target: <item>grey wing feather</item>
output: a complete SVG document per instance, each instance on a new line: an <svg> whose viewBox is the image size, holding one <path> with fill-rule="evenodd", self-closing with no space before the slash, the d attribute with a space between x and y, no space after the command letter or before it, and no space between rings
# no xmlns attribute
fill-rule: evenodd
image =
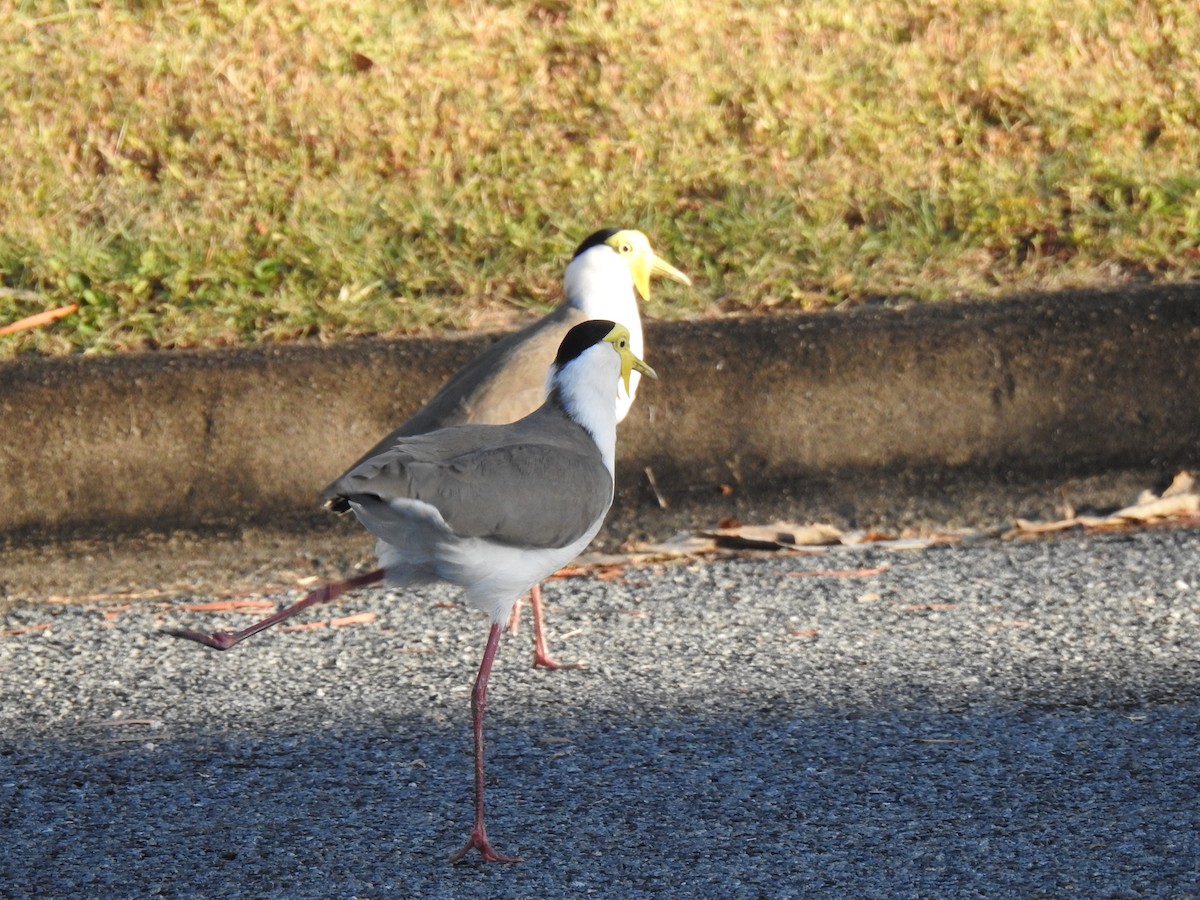
<svg viewBox="0 0 1200 900"><path fill-rule="evenodd" d="M542 319L499 341L453 376L424 407L404 425L420 433L458 423L503 424L514 422L537 409L543 401L547 372L566 333L585 318L582 312L564 304Z"/></svg>
<svg viewBox="0 0 1200 900"><path fill-rule="evenodd" d="M586 318L581 312L565 303L548 315L526 327L497 341L452 376L421 409L382 439L355 462L351 469L394 445L399 438L421 434L457 424L501 424L514 422L537 409L542 402L547 372L567 331ZM325 500L336 496L335 481L320 493Z"/></svg>
<svg viewBox="0 0 1200 900"><path fill-rule="evenodd" d="M345 501L365 496L387 501L399 498L417 499L436 507L453 532L462 537L481 537L516 546L563 548L581 537L606 512L612 500L613 482L593 442L579 426L548 410L546 415L531 416L514 426L461 426L399 440L393 447L357 466L329 487L333 495ZM542 425L536 436L528 433L531 419Z"/></svg>

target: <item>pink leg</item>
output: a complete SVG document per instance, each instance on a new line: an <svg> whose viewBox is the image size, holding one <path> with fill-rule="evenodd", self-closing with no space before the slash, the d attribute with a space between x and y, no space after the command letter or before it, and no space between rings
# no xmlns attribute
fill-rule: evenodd
<svg viewBox="0 0 1200 900"><path fill-rule="evenodd" d="M535 584L531 590L530 594L535 642L533 668L542 667L552 670L563 669L578 669L586 667L584 663L561 663L550 656L545 638L543 622L543 611L540 584Z"/></svg>
<svg viewBox="0 0 1200 900"><path fill-rule="evenodd" d="M511 612L506 626L506 630L510 635L515 636L519 633L519 625L521 616L522 602L522 598L518 598Z"/></svg>
<svg viewBox="0 0 1200 900"><path fill-rule="evenodd" d="M469 838L465 845L447 860L452 863L460 862L471 849L477 849L486 861L521 862L520 858L503 855L493 849L486 833L484 813L483 717L486 706L487 684L492 664L498 648L501 631L500 623L492 623L483 657L472 692L472 707L474 740L475 810L474 825Z"/></svg>
<svg viewBox="0 0 1200 900"><path fill-rule="evenodd" d="M383 579L384 573L381 568L373 571L341 581L331 583L315 590L295 604L282 610L263 620L235 633L227 632L218 632L211 635L187 629L164 629L165 633L181 638L194 641L219 650L227 650L243 640L292 616L310 606L331 601L346 591L378 582Z"/></svg>

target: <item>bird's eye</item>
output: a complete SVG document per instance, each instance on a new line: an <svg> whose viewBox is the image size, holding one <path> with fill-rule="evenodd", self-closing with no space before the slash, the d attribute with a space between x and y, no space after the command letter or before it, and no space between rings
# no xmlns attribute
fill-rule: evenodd
<svg viewBox="0 0 1200 900"><path fill-rule="evenodd" d="M632 246L628 243L622 243L618 251L623 254L628 254L632 252Z"/></svg>

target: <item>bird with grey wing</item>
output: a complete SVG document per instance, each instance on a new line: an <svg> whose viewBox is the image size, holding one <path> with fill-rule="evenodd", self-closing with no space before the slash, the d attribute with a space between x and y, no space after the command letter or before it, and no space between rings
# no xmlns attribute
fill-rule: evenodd
<svg viewBox="0 0 1200 900"><path fill-rule="evenodd" d="M591 318L618 321L630 330L630 347L636 355L643 356L643 335L637 297L649 300L651 275L660 275L690 286L689 277L656 255L647 237L638 230L607 229L594 232L579 245L564 272L564 300L553 312L521 330L502 338L452 376L420 410L382 439L359 460L365 460L390 446L399 437L410 436L457 424L503 424L513 422L537 408L545 397L547 369L564 337L573 326ZM551 669L580 667L558 662L549 653L545 636L540 585L534 584L530 590L535 647L532 665ZM639 375L633 372L627 389L615 396L617 422L625 418L636 394ZM339 496L336 480L321 492L328 506L343 513L350 508ZM509 630L515 631L521 604L515 606Z"/></svg>
<svg viewBox="0 0 1200 900"><path fill-rule="evenodd" d="M444 581L461 587L468 603L489 615L490 629L472 692L475 798L473 827L465 844L450 857L451 863L463 859L474 848L488 861L520 861L493 849L485 827L483 718L489 677L503 627L520 595L573 559L597 535L613 499L618 387L629 395L635 375L657 376L633 351L630 329L608 320L588 320L569 329L546 375L546 399L534 412L507 425L464 424L393 439L349 469L327 489L336 504L345 505L376 538L377 570L317 589L297 603L241 631L210 634L187 629L167 629L169 633L222 651L310 606L332 600L344 591L384 580L403 587Z"/></svg>

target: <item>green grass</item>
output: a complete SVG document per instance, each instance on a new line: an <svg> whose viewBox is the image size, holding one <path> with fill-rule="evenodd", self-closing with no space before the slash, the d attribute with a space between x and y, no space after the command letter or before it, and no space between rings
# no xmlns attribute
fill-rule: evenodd
<svg viewBox="0 0 1200 900"><path fill-rule="evenodd" d="M502 3L336 2L0 2L0 301L0 324L47 307L79 301L80 314L0 342L0 355L224 344L496 325L557 302L562 267L577 241L598 226L641 227L662 254L697 279L693 290L661 285L648 312L659 317L766 308L804 308L883 297L924 300L1197 276L1200 264L1200 14L1193 2L827 0L785 5L687 0L577 4L556 0Z"/></svg>

